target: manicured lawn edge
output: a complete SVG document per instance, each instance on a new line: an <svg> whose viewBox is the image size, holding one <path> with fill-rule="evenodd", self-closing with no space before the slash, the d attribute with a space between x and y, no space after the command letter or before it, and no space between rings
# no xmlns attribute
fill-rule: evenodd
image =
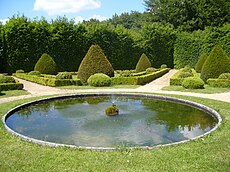
<svg viewBox="0 0 230 172"><path fill-rule="evenodd" d="M184 144L167 147L158 148L153 150L139 150L138 148L134 150L127 150L125 147L120 150L109 152L101 152L85 150L65 148L55 148L45 147L22 141L18 138L6 132L2 122L0 125L0 167L1 171L229 171L229 160L230 156L229 152L230 148L230 135L229 131L230 123L230 103L193 97L178 96L170 95L170 97L174 97L181 98L203 104L210 107L219 112L224 120L220 128L211 134L201 139ZM36 99L31 99L23 100L0 104L0 111L1 117L10 109L18 105ZM39 99L42 97L36 98Z"/></svg>

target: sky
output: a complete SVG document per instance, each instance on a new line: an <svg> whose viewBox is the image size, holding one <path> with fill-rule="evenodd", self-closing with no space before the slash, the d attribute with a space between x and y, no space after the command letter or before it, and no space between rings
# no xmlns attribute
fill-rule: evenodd
<svg viewBox="0 0 230 172"><path fill-rule="evenodd" d="M93 19L97 19L101 21L111 18L115 14L120 15L121 13L134 11L145 12L144 0L0 0L0 22L4 23L10 18L14 15L18 14L22 15L22 14L31 19L36 18L40 19L43 16L46 20L50 21L51 19L55 19L59 16L66 16L69 20L74 19L76 23L93 18Z"/></svg>

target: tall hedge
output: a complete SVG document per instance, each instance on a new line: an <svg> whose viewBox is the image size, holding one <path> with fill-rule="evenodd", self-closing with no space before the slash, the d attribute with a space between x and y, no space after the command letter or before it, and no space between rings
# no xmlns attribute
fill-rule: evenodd
<svg viewBox="0 0 230 172"><path fill-rule="evenodd" d="M57 66L55 62L51 56L45 53L40 57L40 58L35 65L34 70L34 71L38 71L43 74L56 74L57 72Z"/></svg>
<svg viewBox="0 0 230 172"><path fill-rule="evenodd" d="M106 57L103 51L100 47L99 45L92 45L89 49L87 53L83 59L79 67L78 72L78 78L81 80L82 84L87 84L87 81L90 76L95 74L98 73L103 73L111 77L115 76L114 75L114 70L111 64Z"/></svg>
<svg viewBox="0 0 230 172"><path fill-rule="evenodd" d="M230 71L230 60L226 53L225 52L220 45L216 45L212 50L209 56L205 62L202 68L201 73L201 79L206 82L209 78L217 78L223 73L229 73Z"/></svg>
<svg viewBox="0 0 230 172"><path fill-rule="evenodd" d="M140 58L136 66L136 72L141 72L146 70L147 68L151 67L151 63L147 56L143 53Z"/></svg>
<svg viewBox="0 0 230 172"><path fill-rule="evenodd" d="M196 72L200 73L202 69L203 65L208 57L206 53L205 53L201 55L198 60L195 66L195 68Z"/></svg>

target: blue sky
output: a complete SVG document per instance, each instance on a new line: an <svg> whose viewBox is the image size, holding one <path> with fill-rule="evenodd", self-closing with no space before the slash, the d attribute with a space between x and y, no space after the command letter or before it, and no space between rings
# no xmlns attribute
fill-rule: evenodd
<svg viewBox="0 0 230 172"><path fill-rule="evenodd" d="M91 18L95 18L99 20L104 20L110 18L115 14L120 14L124 12L138 11L141 12L145 11L144 0L0 0L0 21L4 23L8 19L15 15L19 14L23 14L27 17L32 19L38 17L39 20L42 16L49 21L50 19L54 19L58 16L65 16L70 19L74 19L77 22L84 20L87 20Z"/></svg>

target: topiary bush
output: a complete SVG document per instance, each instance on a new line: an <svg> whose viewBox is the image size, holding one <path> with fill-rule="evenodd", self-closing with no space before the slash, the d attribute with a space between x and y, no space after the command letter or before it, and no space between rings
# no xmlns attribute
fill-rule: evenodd
<svg viewBox="0 0 230 172"><path fill-rule="evenodd" d="M140 72L144 71L148 68L151 67L151 63L146 55L143 53L140 58L136 66L136 72Z"/></svg>
<svg viewBox="0 0 230 172"><path fill-rule="evenodd" d="M92 45L89 49L87 53L81 63L78 70L78 78L81 80L82 84L87 84L87 81L90 76L95 74L98 73L103 73L109 76L109 77L113 77L114 75L114 70L111 64L106 57L99 45Z"/></svg>
<svg viewBox="0 0 230 172"><path fill-rule="evenodd" d="M17 70L16 73L24 73L24 70Z"/></svg>
<svg viewBox="0 0 230 172"><path fill-rule="evenodd" d="M198 60L195 66L195 68L196 72L200 73L202 69L203 65L208 57L206 53L205 53L201 55Z"/></svg>
<svg viewBox="0 0 230 172"><path fill-rule="evenodd" d="M193 76L192 72L181 72L178 76L178 78L183 78L192 77Z"/></svg>
<svg viewBox="0 0 230 172"><path fill-rule="evenodd" d="M163 69L167 68L167 65L166 64L162 64L161 67L161 69Z"/></svg>
<svg viewBox="0 0 230 172"><path fill-rule="evenodd" d="M31 71L27 74L30 75L42 76L40 75L42 74L38 71Z"/></svg>
<svg viewBox="0 0 230 172"><path fill-rule="evenodd" d="M56 75L56 79L73 79L72 76L73 75L69 72L60 72Z"/></svg>
<svg viewBox="0 0 230 172"><path fill-rule="evenodd" d="M185 78L182 83L182 86L187 89L203 89L204 87L204 82L201 78L197 77L187 77L189 78Z"/></svg>
<svg viewBox="0 0 230 172"><path fill-rule="evenodd" d="M150 67L146 69L147 74L148 73L152 73L158 71L156 68Z"/></svg>
<svg viewBox="0 0 230 172"><path fill-rule="evenodd" d="M229 79L230 81L230 73L225 73L221 74L218 78L219 79Z"/></svg>
<svg viewBox="0 0 230 172"><path fill-rule="evenodd" d="M13 77L9 76L7 76L1 75L0 78L0 84L3 83L16 83L15 79Z"/></svg>
<svg viewBox="0 0 230 172"><path fill-rule="evenodd" d="M40 57L40 58L35 65L34 70L37 71L38 71L43 74L56 74L57 72L57 66L55 62L51 56L45 53Z"/></svg>
<svg viewBox="0 0 230 172"><path fill-rule="evenodd" d="M111 86L112 81L110 77L102 73L97 73L93 75L88 78L87 83L91 86L98 87Z"/></svg>
<svg viewBox="0 0 230 172"><path fill-rule="evenodd" d="M217 78L223 73L229 73L230 71L230 60L226 53L224 51L221 47L222 46L216 45L212 50L209 56L205 62L202 68L201 73L201 79L206 82L209 78Z"/></svg>

